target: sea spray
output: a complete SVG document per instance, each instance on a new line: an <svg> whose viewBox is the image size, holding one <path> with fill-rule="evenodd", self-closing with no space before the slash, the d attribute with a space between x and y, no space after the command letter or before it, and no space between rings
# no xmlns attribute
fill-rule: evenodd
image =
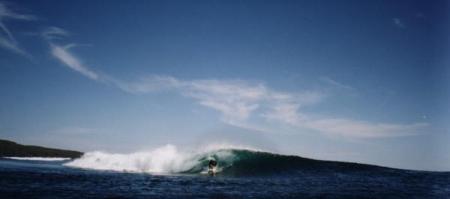
<svg viewBox="0 0 450 199"><path fill-rule="evenodd" d="M222 162L223 166L232 164L234 154L229 151L223 150L225 149L240 148L249 150L251 147L235 146L227 144L215 144L202 147L196 150L192 150L180 151L175 145L168 145L148 151L144 151L126 154L117 154L97 151L85 153L81 158L72 161L65 164L65 166L99 170L107 170L125 172L165 173L199 172L200 173L205 172L207 168L205 162L211 159L218 159Z"/></svg>

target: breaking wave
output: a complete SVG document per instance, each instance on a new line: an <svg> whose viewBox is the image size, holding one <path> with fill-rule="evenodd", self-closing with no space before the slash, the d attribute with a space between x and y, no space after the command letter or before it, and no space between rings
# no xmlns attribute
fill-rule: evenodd
<svg viewBox="0 0 450 199"><path fill-rule="evenodd" d="M288 155L284 155L272 153L244 147L228 147L218 146L204 148L206 149L187 152L178 150L174 145L167 145L151 151L131 153L129 154L116 154L101 152L90 152L86 153L80 158L64 164L65 166L89 169L125 172L162 173L206 174L208 169L208 162L212 159L216 160L218 164L216 171L218 175L264 175L290 173L294 171L317 171L356 170L379 169L387 169L382 167L353 163L349 163L317 160Z"/></svg>

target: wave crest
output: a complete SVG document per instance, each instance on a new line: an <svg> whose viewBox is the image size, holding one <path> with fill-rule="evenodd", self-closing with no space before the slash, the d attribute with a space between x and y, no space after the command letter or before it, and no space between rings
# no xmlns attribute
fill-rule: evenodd
<svg viewBox="0 0 450 199"><path fill-rule="evenodd" d="M217 147L207 147L200 151L186 152L178 150L174 145L167 145L151 151L138 152L127 154L116 154L97 151L86 153L80 158L64 164L66 166L82 168L88 169L105 170L129 172L164 173L183 173L187 171L205 172L207 168L203 166L204 162L212 159L216 159L224 162L232 157L233 154L223 150L218 150Z"/></svg>

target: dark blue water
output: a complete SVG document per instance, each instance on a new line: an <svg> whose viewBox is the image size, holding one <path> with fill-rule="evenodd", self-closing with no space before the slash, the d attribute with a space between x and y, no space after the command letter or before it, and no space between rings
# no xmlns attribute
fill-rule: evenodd
<svg viewBox="0 0 450 199"><path fill-rule="evenodd" d="M450 198L450 173L440 172L423 172L388 169L364 169L360 170L338 169L334 171L329 169L315 171L310 169L298 170L280 174L247 175L213 176L194 174L155 175L142 173L127 173L78 169L63 166L61 162L28 161L0 159L0 198L189 198L193 197L200 198L241 198L245 197L268 198Z"/></svg>

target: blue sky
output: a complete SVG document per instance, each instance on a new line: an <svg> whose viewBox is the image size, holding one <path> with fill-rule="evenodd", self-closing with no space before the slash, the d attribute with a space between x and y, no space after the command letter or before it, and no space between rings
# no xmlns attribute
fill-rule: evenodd
<svg viewBox="0 0 450 199"><path fill-rule="evenodd" d="M169 143L181 146L196 146L208 143L221 142L249 145L273 151L321 159L352 161L404 168L432 170L450 170L449 99L449 4L445 1L339 1L112 1L107 3L100 1L1 1L0 7L0 137L28 144L36 144L87 151L100 150L119 152L129 152L157 147Z"/></svg>

